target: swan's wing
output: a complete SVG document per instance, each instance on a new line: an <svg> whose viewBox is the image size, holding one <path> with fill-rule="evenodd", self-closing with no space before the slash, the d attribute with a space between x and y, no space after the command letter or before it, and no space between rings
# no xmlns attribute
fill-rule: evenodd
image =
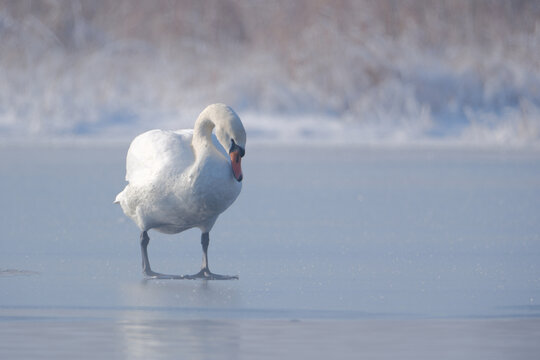
<svg viewBox="0 0 540 360"><path fill-rule="evenodd" d="M193 130L166 131L160 130L151 130L136 137L131 144L127 154L126 167L126 180L131 184L135 184L139 183L146 184L152 183L156 177L165 178L169 176L178 175L185 171L194 161L194 156L191 142L193 134Z"/></svg>

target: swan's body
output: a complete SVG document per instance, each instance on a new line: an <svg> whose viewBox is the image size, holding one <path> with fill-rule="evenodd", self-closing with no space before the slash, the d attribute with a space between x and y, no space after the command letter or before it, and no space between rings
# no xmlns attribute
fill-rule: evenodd
<svg viewBox="0 0 540 360"><path fill-rule="evenodd" d="M214 104L206 108L197 119L193 130L166 131L160 130L151 130L136 137L132 142L128 151L126 163L126 179L129 183L123 191L117 195L115 202L120 204L125 214L137 224L141 231L141 247L143 259L143 271L147 276L156 277L192 278L196 277L211 278L230 278L212 274L209 270L207 260L208 235L219 215L231 205L240 193L242 176L240 164L240 159L244 152L246 137L241 121L231 108L222 104ZM170 235L195 227L202 230L203 264L200 274L192 276L167 276L153 272L150 268L146 248L149 241L147 231L153 229ZM216 136L211 132L215 128Z"/></svg>
<svg viewBox="0 0 540 360"><path fill-rule="evenodd" d="M204 232L210 231L219 214L228 208L240 193L241 183L233 179L230 161L224 149L215 141L221 150L214 145L205 149L196 160L191 146L193 135L193 130L168 131L152 130L135 137L128 152L126 164L127 171L126 180L130 184L116 197L126 215L132 219L142 231L153 229L169 234L174 234L197 226Z"/></svg>

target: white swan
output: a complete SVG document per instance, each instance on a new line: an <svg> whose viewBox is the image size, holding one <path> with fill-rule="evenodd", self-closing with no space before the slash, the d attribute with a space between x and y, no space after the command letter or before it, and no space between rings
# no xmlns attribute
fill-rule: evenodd
<svg viewBox="0 0 540 360"><path fill-rule="evenodd" d="M129 183L122 192L117 195L115 202L120 204L125 214L137 224L141 231L140 241L142 257L142 267L144 275L151 278L179 278L230 279L239 277L213 274L209 269L207 253L209 241L209 232L220 214L232 204L240 193L242 177L241 158L245 152L246 134L241 120L231 108L223 104L213 104L204 109L197 119L193 130L166 131L160 130L151 130L136 137L132 142L127 153L126 168L126 179ZM152 229L169 234L175 234L196 227L202 231L201 241L203 253L203 259L200 272L194 275L165 275L152 271L148 260L147 247L149 240L147 232ZM211 132L215 129L215 135Z"/></svg>

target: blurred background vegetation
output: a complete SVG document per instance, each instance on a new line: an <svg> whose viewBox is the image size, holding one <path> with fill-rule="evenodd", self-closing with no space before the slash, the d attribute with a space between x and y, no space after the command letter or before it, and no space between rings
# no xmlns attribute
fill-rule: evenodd
<svg viewBox="0 0 540 360"><path fill-rule="evenodd" d="M455 0L451 1L397 0L364 1L356 0L235 1L231 0L196 1L144 0L1 0L0 5L0 138L20 137L98 135L127 137L140 130L157 126L190 127L196 114L207 104L218 101L229 103L238 111L265 115L279 124L293 123L296 118L320 117L330 123L357 128L374 139L460 139L501 143L537 143L540 138L540 1ZM272 127L270 119L260 130L263 138ZM252 117L247 125L257 130L257 119Z"/></svg>

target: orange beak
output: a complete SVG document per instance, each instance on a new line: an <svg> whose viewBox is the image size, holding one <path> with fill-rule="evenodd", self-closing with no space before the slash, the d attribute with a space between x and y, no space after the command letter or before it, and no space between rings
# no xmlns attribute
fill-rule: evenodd
<svg viewBox="0 0 540 360"><path fill-rule="evenodd" d="M237 150L233 150L235 151L230 152L231 164L234 178L238 181L242 181L243 177L241 166L241 159L240 152Z"/></svg>

